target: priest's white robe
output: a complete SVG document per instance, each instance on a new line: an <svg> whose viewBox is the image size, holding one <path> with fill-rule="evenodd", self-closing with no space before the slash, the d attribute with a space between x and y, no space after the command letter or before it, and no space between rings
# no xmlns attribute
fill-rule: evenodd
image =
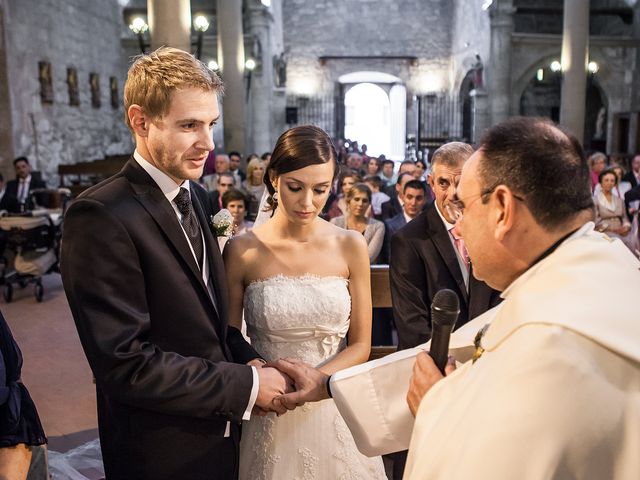
<svg viewBox="0 0 640 480"><path fill-rule="evenodd" d="M590 221L565 241L550 255L528 270L503 292L504 302L494 309L491 324L482 340L483 354L474 365L470 360L448 377L434 385L421 402L415 421L404 479L482 480L487 479L640 479L640 263L618 239L614 241L594 230Z"/></svg>

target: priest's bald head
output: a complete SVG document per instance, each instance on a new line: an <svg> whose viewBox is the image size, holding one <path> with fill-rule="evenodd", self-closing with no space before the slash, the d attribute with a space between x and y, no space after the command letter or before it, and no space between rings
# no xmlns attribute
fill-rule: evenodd
<svg viewBox="0 0 640 480"><path fill-rule="evenodd" d="M581 226L593 216L593 204L591 195L589 171L582 148L574 136L546 119L517 117L497 125L486 132L481 141L478 149L464 166L457 191L458 203L464 213L460 222L463 237L474 267L474 275L497 290L504 290L556 242Z"/></svg>

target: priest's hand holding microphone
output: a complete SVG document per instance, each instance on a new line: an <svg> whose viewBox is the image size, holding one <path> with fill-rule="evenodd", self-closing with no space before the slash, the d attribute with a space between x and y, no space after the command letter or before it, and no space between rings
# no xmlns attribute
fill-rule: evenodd
<svg viewBox="0 0 640 480"><path fill-rule="evenodd" d="M455 359L448 357L448 351L450 335L455 325L459 312L459 300L455 292L448 289L444 289L437 292L433 299L431 307L432 333L431 347L429 353L421 352L417 355L409 390L407 394L407 402L412 413L415 416L421 401L424 396L435 383L455 371Z"/></svg>

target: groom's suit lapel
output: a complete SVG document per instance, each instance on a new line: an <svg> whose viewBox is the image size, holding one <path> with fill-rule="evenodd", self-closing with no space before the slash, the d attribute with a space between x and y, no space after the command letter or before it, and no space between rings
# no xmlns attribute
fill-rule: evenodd
<svg viewBox="0 0 640 480"><path fill-rule="evenodd" d="M215 307L211 301L207 288L203 281L201 272L194 258L189 245L174 210L158 186L153 180L132 157L123 169L122 173L129 181L135 193L137 199L153 219L164 234L169 244L173 246L178 256L186 266L186 270L192 275L209 300L214 311Z"/></svg>

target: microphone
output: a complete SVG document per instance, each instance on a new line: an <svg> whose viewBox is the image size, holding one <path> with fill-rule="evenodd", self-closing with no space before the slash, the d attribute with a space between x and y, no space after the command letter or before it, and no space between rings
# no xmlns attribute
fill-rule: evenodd
<svg viewBox="0 0 640 480"><path fill-rule="evenodd" d="M431 305L432 336L431 343L431 347L429 353L439 370L444 374L444 370L447 362L449 346L450 336L458 317L460 311L458 295L450 289L442 289L435 294Z"/></svg>

